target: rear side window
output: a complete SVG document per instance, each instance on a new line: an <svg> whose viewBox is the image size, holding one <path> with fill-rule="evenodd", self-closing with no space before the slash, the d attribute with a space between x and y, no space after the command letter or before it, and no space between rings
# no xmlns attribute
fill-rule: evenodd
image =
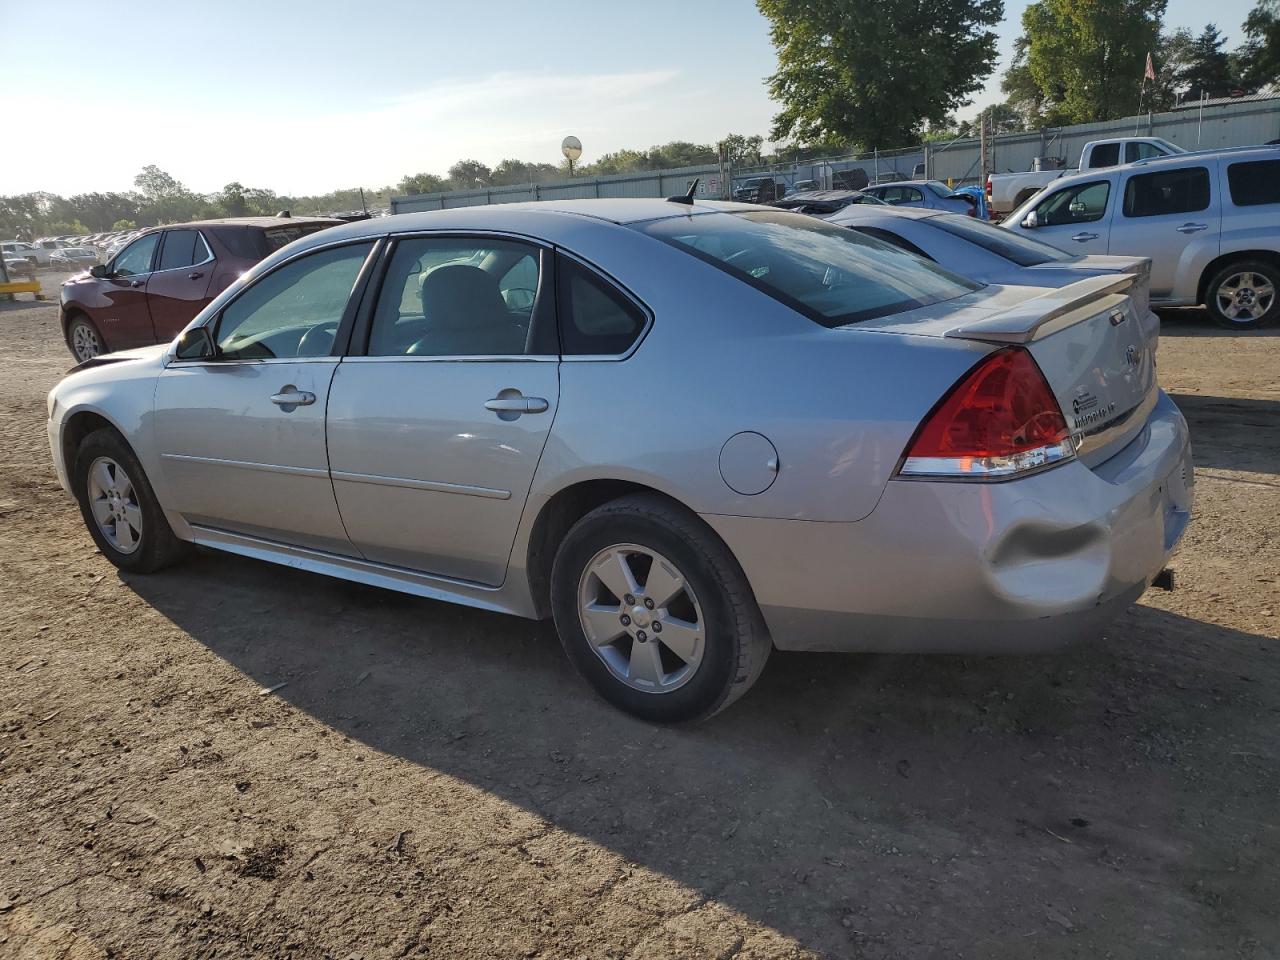
<svg viewBox="0 0 1280 960"><path fill-rule="evenodd" d="M982 287L903 250L842 227L799 214L775 210L739 214L718 213L684 217L671 217L635 225L639 230L675 246L741 280L823 326L834 327L894 314L960 297Z"/></svg>
<svg viewBox="0 0 1280 960"><path fill-rule="evenodd" d="M1228 182L1232 201L1235 206L1250 206L1280 203L1280 159L1230 164L1228 168Z"/></svg>
<svg viewBox="0 0 1280 960"><path fill-rule="evenodd" d="M644 329L646 318L642 310L605 280L574 261L561 256L557 266L561 350L564 355L614 356L627 352Z"/></svg>
<svg viewBox="0 0 1280 960"><path fill-rule="evenodd" d="M209 258L208 250L199 232L194 230L176 230L166 232L158 270L175 269L203 262Z"/></svg>
<svg viewBox="0 0 1280 960"><path fill-rule="evenodd" d="M1204 166L1183 169L1160 171L1131 177L1125 187L1123 210L1124 216L1134 218L1187 213L1206 209L1210 202L1209 171Z"/></svg>
<svg viewBox="0 0 1280 960"><path fill-rule="evenodd" d="M273 252L280 249L292 241L328 228L331 224L320 222L292 224L287 226L267 228L264 232L267 252Z"/></svg>
<svg viewBox="0 0 1280 960"><path fill-rule="evenodd" d="M1089 168L1098 168L1118 165L1119 159L1120 143L1115 143L1097 145L1090 153Z"/></svg>

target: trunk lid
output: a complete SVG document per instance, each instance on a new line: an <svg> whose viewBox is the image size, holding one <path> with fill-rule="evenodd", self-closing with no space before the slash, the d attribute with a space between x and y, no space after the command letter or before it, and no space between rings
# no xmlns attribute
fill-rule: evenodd
<svg viewBox="0 0 1280 960"><path fill-rule="evenodd" d="M1131 293L1136 284L1141 289L1142 274L1097 275L1039 295L980 319L965 321L944 332L946 337L1024 346L1035 359L1058 400L1076 444L1078 457L1088 466L1102 462L1126 445L1142 428L1158 396L1153 341Z"/></svg>

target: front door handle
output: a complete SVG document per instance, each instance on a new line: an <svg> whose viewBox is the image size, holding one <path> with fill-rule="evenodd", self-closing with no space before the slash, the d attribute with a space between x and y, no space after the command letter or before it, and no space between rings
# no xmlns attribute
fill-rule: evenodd
<svg viewBox="0 0 1280 960"><path fill-rule="evenodd" d="M282 388L281 392L271 396L269 401L279 406L287 413L298 406L312 405L316 399L316 394L305 391L299 391L294 385L290 384Z"/></svg>
<svg viewBox="0 0 1280 960"><path fill-rule="evenodd" d="M539 413L547 411L550 405L546 399L515 394L511 396L502 396L491 399L485 402L484 406L487 410L501 414L512 414Z"/></svg>
<svg viewBox="0 0 1280 960"><path fill-rule="evenodd" d="M1178 233L1189 234L1201 231L1207 229L1209 225L1202 223L1194 223L1188 222L1176 228Z"/></svg>
<svg viewBox="0 0 1280 960"><path fill-rule="evenodd" d="M1086 241L1097 239L1099 235L1095 233L1081 232L1071 236L1071 240L1078 242L1088 242Z"/></svg>
<svg viewBox="0 0 1280 960"><path fill-rule="evenodd" d="M132 280L129 284L130 287L135 288L141 287L145 284L143 280Z"/></svg>

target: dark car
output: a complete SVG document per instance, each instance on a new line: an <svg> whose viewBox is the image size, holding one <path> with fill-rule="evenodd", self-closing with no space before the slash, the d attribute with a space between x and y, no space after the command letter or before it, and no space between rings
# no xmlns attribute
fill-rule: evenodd
<svg viewBox="0 0 1280 960"><path fill-rule="evenodd" d="M784 196L786 189L785 182L769 177L752 177L747 179L734 188L733 195L734 201L753 203L770 204Z"/></svg>
<svg viewBox="0 0 1280 960"><path fill-rule="evenodd" d="M837 212L850 205L859 203L879 205L885 205L883 201L869 194L853 190L810 190L791 194L775 202L774 206L816 216L826 216Z"/></svg>
<svg viewBox="0 0 1280 960"><path fill-rule="evenodd" d="M337 219L262 217L199 221L148 229L113 255L107 263L70 279L61 288L61 319L66 343L81 363L103 353L170 341L218 294L265 256L294 240L340 223Z"/></svg>

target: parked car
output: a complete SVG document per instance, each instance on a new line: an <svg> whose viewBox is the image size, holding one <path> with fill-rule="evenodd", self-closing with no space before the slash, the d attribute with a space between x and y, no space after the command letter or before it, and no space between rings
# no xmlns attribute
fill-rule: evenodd
<svg viewBox="0 0 1280 960"><path fill-rule="evenodd" d="M3 263L11 281L30 280L35 279L36 273L36 265L26 258L5 254Z"/></svg>
<svg viewBox="0 0 1280 960"><path fill-rule="evenodd" d="M86 361L103 353L170 341L205 305L260 259L297 238L326 229L337 222L327 219L238 218L177 224L146 230L111 256L109 262L63 283L61 290L61 320L65 341L77 360Z"/></svg>
<svg viewBox="0 0 1280 960"><path fill-rule="evenodd" d="M84 246L70 246L59 249L53 253L51 260L51 266L62 269L86 269L98 264L100 259L98 253L90 247Z"/></svg>
<svg viewBox="0 0 1280 960"><path fill-rule="evenodd" d="M965 277L982 283L1057 288L1099 275L1133 274L1137 279L1127 292L1134 304L1134 312L1147 330L1151 350L1158 348L1159 320L1149 307L1150 263L1148 258L1074 254L974 218L950 212L862 205L846 208L826 220L913 252Z"/></svg>
<svg viewBox="0 0 1280 960"><path fill-rule="evenodd" d="M772 206L817 216L829 216L850 205L862 204L884 206L884 202L869 194L860 191L838 190L816 190L791 194L775 202Z"/></svg>
<svg viewBox="0 0 1280 960"><path fill-rule="evenodd" d="M972 196L957 192L940 181L906 181L885 185L880 185L867 188L865 192L893 206L946 210L974 216L978 216L978 205L976 199Z"/></svg>
<svg viewBox="0 0 1280 960"><path fill-rule="evenodd" d="M785 195L786 189L786 182L770 177L753 177L745 180L733 189L733 199L740 202L763 204L771 204Z"/></svg>
<svg viewBox="0 0 1280 960"><path fill-rule="evenodd" d="M1274 323L1280 315L1276 292L1280 284L1280 148L1252 147L1158 158L1064 178L1022 206L1001 225L1009 231L1029 235L1070 252L1144 256L1152 259L1151 298L1157 306L1204 305L1216 323L1230 329L1251 329Z"/></svg>
<svg viewBox="0 0 1280 960"><path fill-rule="evenodd" d="M870 180L866 170L860 167L854 167L843 170L833 170L832 175L832 185L833 189L856 190L861 190L869 185Z"/></svg>
<svg viewBox="0 0 1280 960"><path fill-rule="evenodd" d="M1046 186L1056 180L1084 170L1100 169L1149 158L1187 153L1184 149L1160 137L1124 137L1092 141L1085 144L1077 167L1070 169L1050 169L1019 172L989 174L986 183L987 201L996 215L1003 216L1020 206Z"/></svg>
<svg viewBox="0 0 1280 960"><path fill-rule="evenodd" d="M758 678L770 650L1039 651L1097 631L1153 582L1179 541L1193 506L1187 424L1157 384L1154 362L1129 296L1133 275L1094 277L1052 291L979 285L895 247L816 218L775 209L679 199L566 201L456 208L346 225L303 238L266 258L210 303L173 343L89 360L51 391L49 435L57 472L102 552L125 571L148 573L176 560L190 542L355 581L555 623L569 658L606 700L655 722L702 718L730 704Z"/></svg>
<svg viewBox="0 0 1280 960"><path fill-rule="evenodd" d="M789 197L799 193L811 192L820 189L819 184L814 180L810 179L796 180L786 191L786 196Z"/></svg>
<svg viewBox="0 0 1280 960"><path fill-rule="evenodd" d="M0 254L8 258L15 258L26 259L35 266L48 266L51 256L49 252L31 243L20 241L9 241L0 243Z"/></svg>

